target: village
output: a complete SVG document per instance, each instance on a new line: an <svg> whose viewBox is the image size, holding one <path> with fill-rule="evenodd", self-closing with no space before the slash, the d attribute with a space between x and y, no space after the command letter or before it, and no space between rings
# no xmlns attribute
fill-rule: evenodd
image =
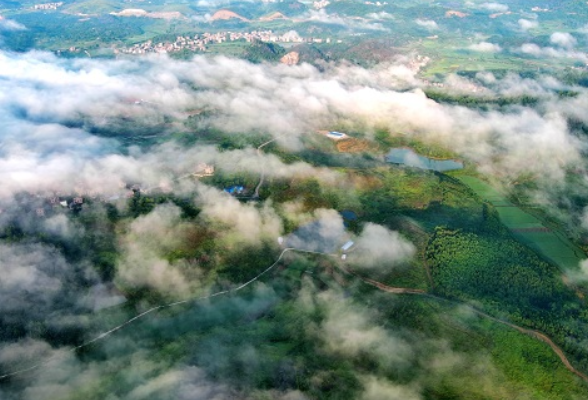
<svg viewBox="0 0 588 400"><path fill-rule="evenodd" d="M43 218L47 217L59 209L65 209L76 213L81 211L88 202L113 203L123 199L129 199L139 196L162 192L167 192L171 189L166 185L155 185L149 186L145 184L121 182L109 192L102 192L81 182L77 182L74 186L72 191L66 193L58 190L47 190L35 192L26 192L21 194L19 204L23 210L27 210L38 217ZM176 181L188 178L199 178L210 177L215 174L215 166L207 163L198 163L191 172L174 179ZM242 186L237 189L229 190L224 191L233 196L240 194L245 190ZM3 214L5 210L0 207L0 214Z"/></svg>
<svg viewBox="0 0 588 400"><path fill-rule="evenodd" d="M128 47L116 49L114 53L133 54L160 53L171 53L186 50L194 52L201 51L206 51L208 45L239 41L252 42L257 41L277 43L302 43L307 42L320 43L324 42L329 43L331 39L311 38L303 38L294 31L290 31L284 34L279 35L270 30L258 30L249 32L236 32L226 31L214 33L207 32L190 36L177 36L175 42L158 42L156 43L151 40Z"/></svg>
<svg viewBox="0 0 588 400"><path fill-rule="evenodd" d="M30 7L35 10L55 10L60 7L65 3L62 2L52 2L50 3L35 4L34 6Z"/></svg>

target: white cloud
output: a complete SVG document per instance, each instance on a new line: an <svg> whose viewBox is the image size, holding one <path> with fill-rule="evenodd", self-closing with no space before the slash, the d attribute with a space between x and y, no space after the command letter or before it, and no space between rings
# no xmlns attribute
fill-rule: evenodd
<svg viewBox="0 0 588 400"><path fill-rule="evenodd" d="M341 215L336 210L318 209L313 212L312 220L295 231L286 238L285 243L286 246L304 250L331 253L335 252L348 238Z"/></svg>
<svg viewBox="0 0 588 400"><path fill-rule="evenodd" d="M361 378L364 388L364 392L362 393L361 400L421 400L422 398L417 387L413 387L396 384L385 379L373 376L366 376Z"/></svg>
<svg viewBox="0 0 588 400"><path fill-rule="evenodd" d="M255 65L233 59L197 57L186 63L158 57L135 60L62 60L45 53L0 54L0 116L3 138L0 150L1 197L4 205L17 191L74 190L78 183L108 193L128 181L169 187L181 193L191 193L202 212L199 221L223 227L218 236L223 240L253 244L282 234L281 220L270 203L261 205L244 204L218 190L187 179L175 183L174 178L190 173L199 162L210 162L227 171L259 173L264 162L269 177L316 176L330 182L344 179L335 174L303 163L285 164L272 154L259 157L253 148L221 153L210 146L187 148L169 144L142 151L132 147L123 152L117 142L90 134L83 122L97 125L102 118L151 118L155 127L167 115L182 122L183 112L202 107L211 111L205 122L237 135L252 131L272 134L284 144L296 141L300 132L311 132L343 119L365 126L366 133L379 126L451 147L476 162L481 170L511 176L530 171L557 183L570 165L580 164L587 143L569 132L565 117L572 114L585 119L588 95L583 91L573 100L545 100L537 110L523 107L485 112L435 103L417 88L421 83L404 60L369 70L344 65L326 66L324 72L305 64L295 67ZM198 266L171 262L167 254L181 242L192 225L183 222L179 208L163 204L148 214L121 224L119 272L116 278L174 295L187 295L200 284ZM1 310L49 315L56 299L63 299L72 266L54 249L36 244L0 245L0 280ZM316 300L326 309L325 319L317 327L328 351L353 357L369 355L384 369L408 364L415 357L409 343L377 324L377 316L331 293ZM141 384L129 391L127 398L194 398L197 393L208 399L234 397L228 387L207 382L203 372L193 367L161 371L139 355L133 356L134 365L149 373L131 372ZM104 375L97 365L82 366L71 353L57 368L42 369L27 390L27 398L67 397ZM366 224L349 259L360 256L367 266L393 265L414 255L414 247L397 233L376 224ZM532 93L546 96L560 84L555 81L540 82L509 75L503 79L486 72L478 77L498 93ZM321 241L340 244L346 233L340 216L335 210L318 210L304 217L318 222L315 231ZM0 362L5 370L16 359L33 360L53 351L47 343L28 340L0 347ZM418 388L396 386L379 377L363 377L364 398L418 398ZM77 225L60 214L39 223L40 229L66 239L77 236ZM573 54L558 41L559 48L526 47L528 54L562 56ZM299 235L300 246L318 246L309 235ZM103 293L108 305L125 299ZM582 281L588 278L588 262L581 265ZM300 392L290 392L282 398L301 398ZM188 267L196 274L188 279L184 273ZM302 214L294 202L286 206ZM102 293L106 289L95 284L94 291ZM457 86L468 82L451 78ZM133 98L146 100L135 105Z"/></svg>
<svg viewBox="0 0 588 400"><path fill-rule="evenodd" d="M231 4L231 0L197 0L197 6L200 7L213 9L217 9L224 6ZM243 0L244 3L251 2L253 2L253 0Z"/></svg>
<svg viewBox="0 0 588 400"><path fill-rule="evenodd" d="M416 24L420 26L431 30L435 30L439 28L438 24L434 21L432 20L419 18L415 20Z"/></svg>
<svg viewBox="0 0 588 400"><path fill-rule="evenodd" d="M42 229L47 232L58 237L65 239L71 239L75 236L81 237L82 234L81 229L83 228L75 226L72 222L66 215L62 214L58 214L48 218L42 222Z"/></svg>
<svg viewBox="0 0 588 400"><path fill-rule="evenodd" d="M0 296L4 299L0 304L0 309L3 313L22 312L41 312L52 307L63 287L63 280L73 269L56 249L46 246L34 244L28 245L18 245L0 244L0 269L2 277L0 284Z"/></svg>
<svg viewBox="0 0 588 400"><path fill-rule="evenodd" d="M367 14L366 17L368 18L382 20L394 20L395 18L393 14L388 13L384 11L380 12Z"/></svg>
<svg viewBox="0 0 588 400"><path fill-rule="evenodd" d="M281 221L269 203L265 203L262 207L258 208L251 204L244 204L228 194L211 187L203 186L198 186L198 195L195 202L202 207L201 217L215 226L220 226L220 235L232 241L250 244L258 244L262 241L267 240L274 242L281 234L283 229Z"/></svg>
<svg viewBox="0 0 588 400"><path fill-rule="evenodd" d="M380 326L376 323L377 317L363 308L359 307L336 293L329 291L318 294L317 302L326 312L325 318L320 327L320 335L325 341L327 349L331 352L352 357L366 355L372 358L383 368L389 368L400 369L409 365L414 356L413 350L408 342Z"/></svg>
<svg viewBox="0 0 588 400"><path fill-rule="evenodd" d="M509 9L508 5L503 4L495 2L485 2L487 3L482 3L479 7L486 10L493 12L505 12L509 10Z"/></svg>
<svg viewBox="0 0 588 400"><path fill-rule="evenodd" d="M187 367L183 369L172 369L157 376L132 390L128 395L128 400L137 400L157 398L164 400L220 400L228 398L235 398L235 394L225 385L214 383L207 380L205 372L198 368L194 367Z"/></svg>
<svg viewBox="0 0 588 400"><path fill-rule="evenodd" d="M525 31L536 28L540 25L537 21L525 19L519 19L518 22L519 28L524 31Z"/></svg>
<svg viewBox="0 0 588 400"><path fill-rule="evenodd" d="M576 46L577 41L570 33L564 32L554 32L550 37L550 42L555 45L566 49L570 49Z"/></svg>
<svg viewBox="0 0 588 400"><path fill-rule="evenodd" d="M264 133L273 135L283 147L300 148L300 135L330 126L342 120L368 133L377 127L385 127L392 131L402 131L425 140L435 140L467 155L484 171L499 171L507 175L530 171L549 179L560 176L567 167L580 159L577 144L579 139L570 136L565 125L552 123L559 118L522 108L506 112L484 112L436 103L425 96L407 58L368 70L350 65L327 65L323 72L307 64L297 66L255 65L241 60L197 56L186 62L160 57L120 60L64 60L45 53L34 52L24 54L0 53L0 119L4 127L3 145L0 149L0 197L6 198L20 190L73 190L77 182L104 194L116 195L120 184L131 182L153 187L163 186L186 193L194 190L193 180L174 182L174 178L189 173L200 162L210 162L234 171L260 172L260 161L266 164L267 173L277 177L300 176L311 173L326 177L334 174L315 169L303 163L285 165L272 154L259 159L252 149L220 153L210 147L184 149L171 145L155 147L144 153L135 149L123 155L117 142L89 134L84 128L99 126L106 117L105 126L121 118L132 118L148 128L162 126L165 115L180 122L186 119L186 111L204 108L203 124L224 130L229 134ZM542 142L529 141L525 150L505 145L527 135L512 127L527 124L524 132L551 132L563 140L552 149L558 157L548 157L541 163L519 163L512 154L531 161L535 150L541 151ZM580 52L528 44L518 50L529 55L583 59ZM526 83L521 87L512 80L510 88L533 86ZM522 121L531 114L532 125ZM65 127L73 122L82 128ZM132 99L144 99L137 105Z"/></svg>
<svg viewBox="0 0 588 400"><path fill-rule="evenodd" d="M540 47L539 45L530 43L525 43L527 44L523 44L520 48L520 51L524 53L529 54L536 56L540 56L544 55L545 51L544 48Z"/></svg>
<svg viewBox="0 0 588 400"><path fill-rule="evenodd" d="M526 43L521 46L518 50L522 53L534 56L535 57L562 58L576 59L583 62L588 63L588 55L585 53L566 48L542 47L536 44L530 43Z"/></svg>
<svg viewBox="0 0 588 400"><path fill-rule="evenodd" d="M0 17L0 32L3 31L17 31L26 30L27 28L22 24L10 19L4 19Z"/></svg>
<svg viewBox="0 0 588 400"><path fill-rule="evenodd" d="M190 18L196 22L201 23L207 23L212 21L212 15L208 13L206 13L202 15L194 15L190 17Z"/></svg>
<svg viewBox="0 0 588 400"><path fill-rule="evenodd" d="M173 297L187 297L191 292L191 283L184 274L184 271L188 272L186 266L181 263L173 263L168 260L168 255L171 250L177 248L185 237L186 225L180 220L181 210L173 205L165 204L157 207L148 214L137 218L130 224L128 233L122 238L121 255L117 263L117 281L123 288L148 288ZM193 266L189 273L198 275L197 266Z"/></svg>
<svg viewBox="0 0 588 400"><path fill-rule="evenodd" d="M51 351L51 347L49 344L42 341L29 338L26 338L20 341L9 343L2 343L0 346L0 363L6 370L12 368L16 365L23 365L27 363L31 364L37 361L44 356L48 355Z"/></svg>
<svg viewBox="0 0 588 400"><path fill-rule="evenodd" d="M569 280L574 283L583 283L588 282L588 259L581 261L579 265L579 269L575 270L566 271L566 275ZM587 230L586 226L583 227Z"/></svg>
<svg viewBox="0 0 588 400"><path fill-rule="evenodd" d="M479 52L496 53L501 51L503 49L497 44L486 42L480 42L480 43L469 45L468 49Z"/></svg>
<svg viewBox="0 0 588 400"><path fill-rule="evenodd" d="M306 21L317 22L328 24L332 24L344 26L350 29L352 29L382 31L388 31L389 29L384 27L382 24L370 22L364 19L357 19L339 15L337 14L329 14L324 8L319 10L309 10L307 14L302 18Z"/></svg>
<svg viewBox="0 0 588 400"><path fill-rule="evenodd" d="M349 254L349 262L360 268L385 268L393 266L412 257L415 253L415 249L414 245L402 237L398 232L389 230L383 226L371 223L367 223L364 227L362 232L357 239L354 248Z"/></svg>

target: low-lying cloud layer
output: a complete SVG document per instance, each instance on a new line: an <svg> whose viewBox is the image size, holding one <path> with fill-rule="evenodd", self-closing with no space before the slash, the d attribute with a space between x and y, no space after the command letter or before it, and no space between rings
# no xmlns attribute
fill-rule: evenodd
<svg viewBox="0 0 588 400"><path fill-rule="evenodd" d="M111 61L58 59L48 54L34 52L25 54L0 53L1 96L0 105L6 112L2 122L7 126L2 153L3 171L10 171L4 181L18 181L23 189L38 176L61 176L66 180L77 174L108 169L104 164L115 165L125 174L132 175L138 169L128 163L134 159L113 154L113 142L84 133L83 126L99 126L118 118L134 118L149 127L158 126L164 132L171 128L161 124L165 117L184 119L189 111L196 109L211 110L201 117L209 124L233 133L262 132L274 135L280 143L295 147L300 133L327 127L339 120L349 121L368 130L381 127L404 132L448 145L480 164L484 170L494 169L506 174L517 174L528 171L558 178L562 170L579 161L579 140L568 133L562 113L542 113L532 109L516 108L506 112L482 112L455 106L440 105L428 99L418 87L422 84L395 64L368 72L356 67L333 67L322 73L310 65L278 66L255 65L222 57L212 59L198 56L189 62L172 61L164 57ZM554 156L535 164L532 155L543 152L544 144ZM559 44L554 52L569 52L563 36L559 35L552 39ZM531 53L549 51L530 44L524 48ZM81 129L68 127L76 121L83 121ZM482 44L480 50L498 50L493 46ZM523 156L530 162L516 162ZM517 144L525 141L524 149ZM580 98L587 95L581 90Z"/></svg>
<svg viewBox="0 0 588 400"><path fill-rule="evenodd" d="M17 31L26 30L25 26L13 20L2 18L0 15L0 33L3 31Z"/></svg>
<svg viewBox="0 0 588 400"><path fill-rule="evenodd" d="M488 42L479 42L481 43L474 44L469 46L468 49L480 52L495 53L499 52L503 49L497 44L496 44Z"/></svg>
<svg viewBox="0 0 588 400"><path fill-rule="evenodd" d="M369 31L389 31L389 29L384 27L382 24L378 23L369 22L366 20L359 18L352 18L335 14L329 14L324 8L319 10L309 10L302 18L302 20L311 22L337 25L345 27L352 30Z"/></svg>
<svg viewBox="0 0 588 400"><path fill-rule="evenodd" d="M509 10L509 6L507 5L495 2L487 2L480 4L478 7L481 9L487 10L493 12L505 12Z"/></svg>
<svg viewBox="0 0 588 400"><path fill-rule="evenodd" d="M325 253L335 253L339 248L349 237L344 226L343 219L339 213L334 210L318 209L313 214L313 220L303 225L297 230L285 238L285 246L309 251Z"/></svg>
<svg viewBox="0 0 588 400"><path fill-rule="evenodd" d="M523 31L528 31L529 29L533 29L538 27L539 26L539 22L535 20L523 19L519 19L518 22L519 28Z"/></svg>
<svg viewBox="0 0 588 400"><path fill-rule="evenodd" d="M196 57L189 61L174 61L165 57L113 60L64 60L43 52L19 54L0 52L0 180L0 228L15 226L16 231L49 236L56 246L25 242L0 244L1 297L2 323L26 339L0 345L0 365L3 371L15 370L16 360L26 361L59 354L59 368L43 369L17 398L66 397L104 375L113 362L138 366L124 378L136 387L123 398L247 398L226 385L210 381L198 367L158 365L129 342L116 342L112 345L133 349L128 359L82 364L71 351L55 342L40 340L37 321L49 326L47 337L72 335L77 342L87 314L105 304L116 304L125 298L112 292L83 259L66 259L59 247L79 241L87 233L72 219L60 212L44 217L43 201L59 194L81 195L122 207L118 199L133 194L126 185L136 183L145 191L172 191L190 198L198 213L199 226L218 226L218 244L251 246L274 240L284 232L283 220L270 202L262 205L244 204L222 192L189 178L199 163L208 163L227 173L241 172L278 178L313 177L332 185L342 180L338 173L301 162L286 164L275 155L261 154L252 148L222 152L210 145L185 146L169 143L143 148L123 144L125 140L141 140L143 128L162 138L173 132L198 135L182 124L192 117L201 129L221 129L232 135L264 134L291 149L301 149L303 135L341 123L370 135L380 127L444 145L474 162L480 170L511 178L530 172L544 179L546 187L559 185L570 168L582 172L586 141L568 128L569 117L586 122L587 92L575 87L578 96L561 101L554 92L568 87L553 79L543 83L510 75L500 79L489 73L478 74L476 85L484 86L483 95L532 95L541 98L536 108L519 106L485 111L438 103L428 98L408 58L370 70L347 65L326 65L323 72L311 66L256 65L223 57ZM187 297L202 288L200 260L177 261L172 251L192 235L178 206L163 203L119 228L115 280L123 285L153 289L166 296ZM375 324L373 316L329 293L313 300L326 310L324 320L315 326L328 352L354 357L367 354L384 372L412 363L415 355L405 339ZM371 268L398 265L414 256L415 247L395 231L369 223L357 237L348 262ZM341 216L334 210L318 209L290 219L303 225L284 244L311 251L334 252L349 238ZM398 387L377 376L361 376L365 398L420 398L419 384ZM550 38L556 52L574 51L574 38L561 33ZM446 81L463 92L472 81L454 76ZM305 397L298 391L276 392L274 398L295 399ZM138 127L134 133L111 127L137 120ZM300 204L294 201L282 206L284 214L300 211ZM476 51L498 51L494 44L481 42ZM428 19L420 25L436 28ZM106 215L105 205L96 208ZM498 5L485 5L496 12Z"/></svg>
<svg viewBox="0 0 588 400"><path fill-rule="evenodd" d="M294 149L301 148L301 135L340 124L371 134L374 130L383 128L449 147L475 163L480 170L515 180L522 174L530 173L547 183L542 187L557 187L569 169L583 170L582 152L586 149L586 141L569 130L568 119L584 121L588 94L584 88L567 86L553 78L538 81L509 74L499 79L490 73L479 73L476 82L457 76L447 78L447 90L477 96L537 96L541 101L534 107L516 106L485 111L438 103L425 96L426 83L420 80L408 56L370 70L348 65L326 65L323 72L312 66L258 65L230 58L197 56L189 61L175 61L163 56L116 60L62 59L41 51L21 54L0 52L0 120L4 127L0 149L0 196L5 219L13 208L8 204L13 195L22 192L72 193L81 192L99 197L118 198L126 184L139 183L142 188L191 193L197 189L192 179L179 179L193 172L196 165L205 162L229 172L247 172L281 178L314 175L326 182L336 182L338 174L303 163L285 164L273 155L259 154L253 149L220 152L211 146L182 147L170 143L153 147L147 151L121 144L120 139L141 141L144 129L161 138L177 130L189 132L183 122L195 118L199 127L221 129L233 135L261 133L274 137L279 145ZM527 52L574 53L575 37L557 31L550 37L554 47L543 48L533 44L524 45ZM67 226L55 219L47 229L55 234L67 235ZM480 51L499 51L499 46L482 41L471 48ZM577 96L560 100L557 90L575 90ZM124 121L136 121L140 125L129 133ZM108 137L95 135L108 127Z"/></svg>
<svg viewBox="0 0 588 400"><path fill-rule="evenodd" d="M416 24L420 26L431 30L435 30L439 28L438 24L433 20L419 18L415 20Z"/></svg>
<svg viewBox="0 0 588 400"><path fill-rule="evenodd" d="M361 268L378 268L382 269L391 267L409 259L414 255L416 249L412 243L405 239L397 231L391 231L383 226L372 223L367 223L355 243L355 249L349 254L349 261Z"/></svg>

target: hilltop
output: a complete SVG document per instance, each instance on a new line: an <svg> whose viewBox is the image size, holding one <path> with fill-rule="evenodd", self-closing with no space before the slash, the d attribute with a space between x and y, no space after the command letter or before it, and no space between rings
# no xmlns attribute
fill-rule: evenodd
<svg viewBox="0 0 588 400"><path fill-rule="evenodd" d="M238 19L246 22L250 21L248 19L230 10L226 9L222 9L217 11L212 15L211 20L215 21L216 20L221 20Z"/></svg>
<svg viewBox="0 0 588 400"><path fill-rule="evenodd" d="M280 12L274 12L270 14L259 18L260 21L270 21L279 19L283 19L287 20L290 19Z"/></svg>

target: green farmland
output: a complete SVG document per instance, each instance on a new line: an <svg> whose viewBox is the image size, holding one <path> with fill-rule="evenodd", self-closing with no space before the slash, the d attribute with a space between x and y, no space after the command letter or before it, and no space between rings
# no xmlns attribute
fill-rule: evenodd
<svg viewBox="0 0 588 400"><path fill-rule="evenodd" d="M477 178L469 176L461 176L457 178L472 189L477 195L491 203L496 209L503 224L508 227L517 239L533 248L545 257L556 264L563 270L574 269L578 267L579 262L586 258L584 253L560 232L552 230L543 224L541 220L510 202L507 197L495 188Z"/></svg>

